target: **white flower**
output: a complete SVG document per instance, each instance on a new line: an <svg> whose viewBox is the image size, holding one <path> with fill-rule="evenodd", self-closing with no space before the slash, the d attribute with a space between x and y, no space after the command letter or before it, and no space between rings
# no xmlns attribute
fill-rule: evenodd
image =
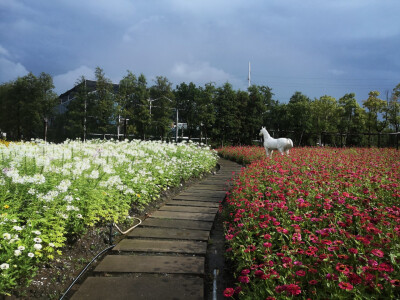
<svg viewBox="0 0 400 300"><path fill-rule="evenodd" d="M32 257L30 258L34 257L34 254L30 252L29 254L28 252L28 257Z"/></svg>
<svg viewBox="0 0 400 300"><path fill-rule="evenodd" d="M41 239L37 237L38 238L34 238L34 240L36 243L40 243L43 241Z"/></svg>
<svg viewBox="0 0 400 300"><path fill-rule="evenodd" d="M21 255L22 251L21 253L21 250L15 250L14 253L15 256L17 256Z"/></svg>
<svg viewBox="0 0 400 300"><path fill-rule="evenodd" d="M11 235L9 233L5 233L4 232L3 237L5 240L10 240L11 239Z"/></svg>
<svg viewBox="0 0 400 300"><path fill-rule="evenodd" d="M28 191L28 194L33 195L37 194L36 193L36 190L32 188L31 187Z"/></svg>
<svg viewBox="0 0 400 300"><path fill-rule="evenodd" d="M49 244L50 247L54 247L55 246L54 243L49 243Z"/></svg>
<svg viewBox="0 0 400 300"><path fill-rule="evenodd" d="M21 231L23 228L19 226L14 226L13 228L14 230Z"/></svg>
<svg viewBox="0 0 400 300"><path fill-rule="evenodd" d="M25 251L25 247L23 246L19 246L18 249L19 250L23 251L24 249Z"/></svg>
<svg viewBox="0 0 400 300"><path fill-rule="evenodd" d="M68 202L69 203L71 203L73 201L73 197L70 195L68 195L64 197L64 200Z"/></svg>
<svg viewBox="0 0 400 300"><path fill-rule="evenodd" d="M35 244L34 247L36 250L41 250L42 249L42 245L40 244Z"/></svg>
<svg viewBox="0 0 400 300"><path fill-rule="evenodd" d="M77 214L77 218L82 218L82 215L81 214Z"/></svg>
<svg viewBox="0 0 400 300"><path fill-rule="evenodd" d="M9 268L9 264L5 263L4 263L0 265L0 269L5 270Z"/></svg>
<svg viewBox="0 0 400 300"><path fill-rule="evenodd" d="M41 233L41 232L37 230L32 232L35 234L38 235L42 234Z"/></svg>

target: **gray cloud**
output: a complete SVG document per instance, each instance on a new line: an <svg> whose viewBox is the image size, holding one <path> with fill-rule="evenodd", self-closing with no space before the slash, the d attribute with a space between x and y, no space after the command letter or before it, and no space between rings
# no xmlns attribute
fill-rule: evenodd
<svg viewBox="0 0 400 300"><path fill-rule="evenodd" d="M15 0L11 1L0 0L0 36L1 82L7 81L31 71L36 74L43 71L53 75L57 91L61 92L82 75L89 75L99 65L113 81L119 81L128 69L135 73L144 73L150 82L157 75L165 76L176 84L192 81L199 85L211 81L221 84L229 80L236 88L245 89L247 85L247 63L252 62L252 83L271 86L277 100L287 101L297 89L312 97L319 97L327 93L338 98L349 92L354 92L360 101L366 98L370 90L390 90L399 82L400 74L398 50L400 45L400 22L396 13L400 10L400 3L396 0L338 0L334 1L256 0L167 0L141 1L119 0L114 1L98 0L79 1L75 0L42 1Z"/></svg>

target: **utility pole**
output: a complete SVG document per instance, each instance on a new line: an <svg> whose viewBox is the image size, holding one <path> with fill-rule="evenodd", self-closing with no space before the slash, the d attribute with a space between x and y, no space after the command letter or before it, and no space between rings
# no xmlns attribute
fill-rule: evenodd
<svg viewBox="0 0 400 300"><path fill-rule="evenodd" d="M176 108L176 126L175 139L176 144L178 141L178 108Z"/></svg>
<svg viewBox="0 0 400 300"><path fill-rule="evenodd" d="M248 67L248 87L252 86L251 85L251 67L250 62L249 60Z"/></svg>
<svg viewBox="0 0 400 300"><path fill-rule="evenodd" d="M87 115L86 117L87 111L87 99L86 84L86 80L85 78L84 83L85 88L84 91L85 95L83 96L85 97L84 104L84 129L83 127L84 131L84 135L83 140L85 144L86 141L86 134L87 126L86 128L87 124Z"/></svg>

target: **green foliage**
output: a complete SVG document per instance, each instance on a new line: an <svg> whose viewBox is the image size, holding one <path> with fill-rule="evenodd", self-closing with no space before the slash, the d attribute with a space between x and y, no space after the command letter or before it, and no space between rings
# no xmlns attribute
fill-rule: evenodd
<svg viewBox="0 0 400 300"><path fill-rule="evenodd" d="M45 73L41 73L38 77L30 73L25 76L17 78L15 81L4 84L0 86L0 105L1 109L0 116L0 129L8 134L8 138L12 140L21 139L44 138L44 124L45 119L49 120L54 115L53 110L56 104L57 98L53 90L54 86L51 76Z"/></svg>
<svg viewBox="0 0 400 300"><path fill-rule="evenodd" d="M101 68L97 67L95 73L96 81L90 81L81 76L71 92L71 99L62 104L66 112L55 115L55 96L53 92L52 78L43 72L38 78L31 73L14 81L0 85L0 132L6 132L9 139L27 139L44 136L44 118L49 119L49 139L55 141L62 141L66 138L85 140L93 134L109 135L126 134L143 139L151 139L174 140L176 132L177 112L179 117L178 123L186 123L187 127L178 135L193 138L199 138L215 146L226 144L253 144L258 138L258 132L261 126L266 126L273 137L287 136L291 138L295 145L314 145L318 143L333 145L380 146L383 134L386 145L398 145L398 135L392 133L400 131L400 107L399 102L400 84L394 88L390 98L388 92L386 101L379 99L378 91L371 91L368 98L363 103L363 107L359 105L354 93L346 94L338 100L328 95L313 100L298 91L293 94L288 103L281 103L273 99L274 95L270 87L254 85L249 87L247 91L235 90L229 82L217 88L212 82L198 87L193 82L179 84L172 90L172 84L166 77L158 76L152 86L148 87L146 77L141 73L138 77L129 70L118 86L112 84Z"/></svg>

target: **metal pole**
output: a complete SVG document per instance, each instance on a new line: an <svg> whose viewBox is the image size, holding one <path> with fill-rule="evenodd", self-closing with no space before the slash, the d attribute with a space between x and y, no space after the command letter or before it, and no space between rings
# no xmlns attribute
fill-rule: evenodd
<svg viewBox="0 0 400 300"><path fill-rule="evenodd" d="M120 134L120 121L121 117L119 113L118 117L117 132L117 140L119 140Z"/></svg>
<svg viewBox="0 0 400 300"><path fill-rule="evenodd" d="M86 84L86 78L84 82L85 88L85 93L84 110L84 134L83 141L86 142L86 130L87 130L86 126L87 120L86 116L87 112L87 101Z"/></svg>
<svg viewBox="0 0 400 300"><path fill-rule="evenodd" d="M44 118L44 140L46 144L47 138L47 131L48 119L46 118Z"/></svg>
<svg viewBox="0 0 400 300"><path fill-rule="evenodd" d="M176 128L175 141L177 144L178 140L178 108L176 108Z"/></svg>

